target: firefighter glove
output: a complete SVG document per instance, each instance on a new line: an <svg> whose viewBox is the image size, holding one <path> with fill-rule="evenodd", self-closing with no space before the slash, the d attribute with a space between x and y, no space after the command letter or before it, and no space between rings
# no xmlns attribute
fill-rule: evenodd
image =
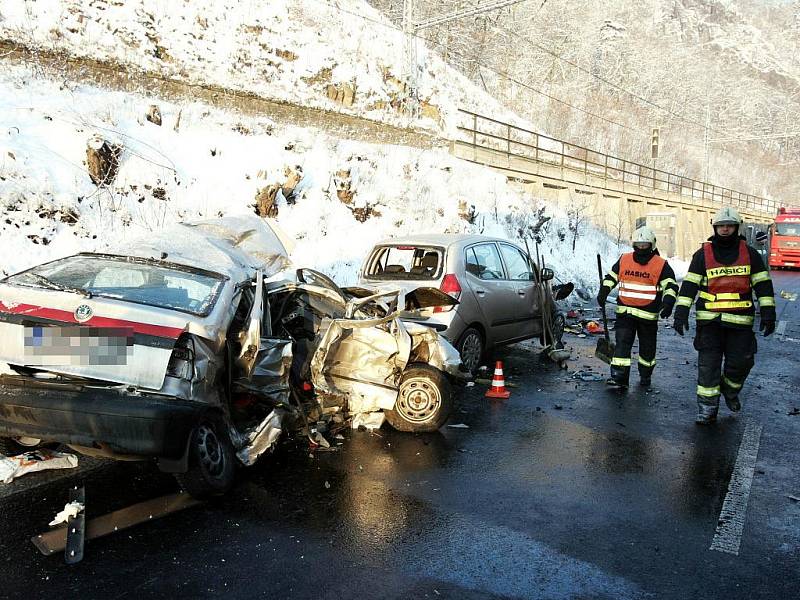
<svg viewBox="0 0 800 600"><path fill-rule="evenodd" d="M608 287L604 285L601 285L600 290L597 296L597 301L599 306L604 306L610 291Z"/></svg>
<svg viewBox="0 0 800 600"><path fill-rule="evenodd" d="M669 318L672 314L674 306L674 300L670 302L669 300L665 300L662 308L660 312L661 318Z"/></svg>
<svg viewBox="0 0 800 600"><path fill-rule="evenodd" d="M762 318L760 322L760 326L759 330L763 332L764 338L774 333L776 327L776 323L774 319L766 319Z"/></svg>
<svg viewBox="0 0 800 600"><path fill-rule="evenodd" d="M685 331L688 331L688 315L683 315L684 311L679 311L675 316L674 320L673 325L674 330L681 336L683 336Z"/></svg>

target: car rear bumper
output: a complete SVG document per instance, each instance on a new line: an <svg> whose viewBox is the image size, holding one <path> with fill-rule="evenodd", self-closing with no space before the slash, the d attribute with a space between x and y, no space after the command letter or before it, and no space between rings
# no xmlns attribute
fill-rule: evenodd
<svg viewBox="0 0 800 600"><path fill-rule="evenodd" d="M455 344L459 337L466 327L464 322L458 313L457 308L453 310L439 313L432 313L432 315L426 318L411 318L403 317L402 321L407 321L433 328L435 330L452 344Z"/></svg>
<svg viewBox="0 0 800 600"><path fill-rule="evenodd" d="M115 389L92 388L41 382L29 382L16 377L0 377L0 437L26 436L104 450L110 453L170 458L179 457L183 454L188 436L207 408L204 404L167 397L129 394Z"/></svg>

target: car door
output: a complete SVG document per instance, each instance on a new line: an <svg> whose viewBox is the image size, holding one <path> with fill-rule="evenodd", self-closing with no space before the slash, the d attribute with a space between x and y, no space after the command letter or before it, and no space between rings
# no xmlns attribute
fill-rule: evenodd
<svg viewBox="0 0 800 600"><path fill-rule="evenodd" d="M493 242L484 242L467 247L465 251L465 268L467 281L481 312L488 335L488 343L501 343L518 337L515 333L519 318L519 305L516 282L508 280L497 244Z"/></svg>
<svg viewBox="0 0 800 600"><path fill-rule="evenodd" d="M499 243L500 252L504 263L509 281L513 282L516 291L515 300L516 304L515 313L517 319L515 333L517 339L529 338L539 334L541 328L539 320L541 316L539 290L535 280L535 269L528 257L522 250L511 244L505 243Z"/></svg>

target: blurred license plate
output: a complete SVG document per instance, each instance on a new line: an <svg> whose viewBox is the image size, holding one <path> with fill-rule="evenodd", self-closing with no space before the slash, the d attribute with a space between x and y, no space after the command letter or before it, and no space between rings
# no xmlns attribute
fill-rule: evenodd
<svg viewBox="0 0 800 600"><path fill-rule="evenodd" d="M24 354L26 366L86 366L109 365L126 365L133 352L134 333L132 328L118 327L78 327L35 326L24 328Z"/></svg>

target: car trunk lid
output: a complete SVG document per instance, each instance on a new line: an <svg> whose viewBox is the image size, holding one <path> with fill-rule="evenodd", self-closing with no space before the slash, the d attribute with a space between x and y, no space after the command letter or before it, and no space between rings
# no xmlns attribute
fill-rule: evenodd
<svg viewBox="0 0 800 600"><path fill-rule="evenodd" d="M161 388L175 342L187 327L186 318L173 311L133 305L119 301L59 291L0 285L0 360L12 365L32 367L39 370L156 390Z"/></svg>

